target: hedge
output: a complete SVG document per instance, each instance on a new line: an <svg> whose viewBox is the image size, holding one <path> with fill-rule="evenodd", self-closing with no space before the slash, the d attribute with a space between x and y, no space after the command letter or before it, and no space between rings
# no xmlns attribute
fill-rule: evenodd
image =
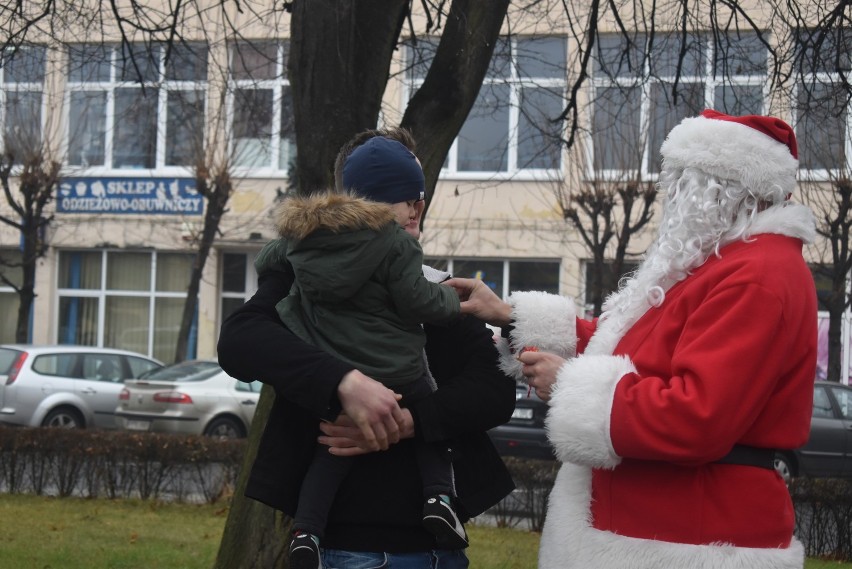
<svg viewBox="0 0 852 569"><path fill-rule="evenodd" d="M247 445L246 440L218 440L210 437L121 431L27 428L0 426L0 493L28 493L41 495L147 499L210 503L231 499ZM789 486L796 514L796 535L804 544L807 556L846 561L852 560L852 480L797 478ZM484 514L500 527L514 527L524 523L531 531L540 531L545 519L548 495L555 479L559 462L505 457L505 461L516 483L517 491Z"/></svg>
<svg viewBox="0 0 852 569"><path fill-rule="evenodd" d="M235 485L245 447L245 440L217 440L210 437L116 431L0 427L0 492L63 496L153 499L214 502L230 494Z"/></svg>

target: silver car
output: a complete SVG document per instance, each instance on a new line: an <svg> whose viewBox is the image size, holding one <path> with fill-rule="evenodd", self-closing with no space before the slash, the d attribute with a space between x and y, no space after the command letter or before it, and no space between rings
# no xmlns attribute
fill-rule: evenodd
<svg viewBox="0 0 852 569"><path fill-rule="evenodd" d="M261 386L259 382L246 383L238 381L225 373L215 360L192 360L175 364L153 371L139 379L127 381L119 397L119 404L115 412L118 427L129 430L164 432L212 436L219 438L241 438L247 435L258 402Z"/></svg>
<svg viewBox="0 0 852 569"><path fill-rule="evenodd" d="M114 410L125 379L134 378L162 366L161 362L136 353L116 349L66 345L40 346L17 344L0 344L0 422L34 427L39 426L74 428L94 427L115 428Z"/></svg>

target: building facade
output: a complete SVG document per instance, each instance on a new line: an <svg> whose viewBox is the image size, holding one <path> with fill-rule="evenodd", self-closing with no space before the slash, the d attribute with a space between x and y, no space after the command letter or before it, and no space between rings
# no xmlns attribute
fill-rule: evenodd
<svg viewBox="0 0 852 569"><path fill-rule="evenodd" d="M198 165L227 165L236 188L204 269L189 356L215 357L220 322L256 290L253 257L274 234L270 211L287 192L296 150L287 73L289 19L284 12L231 13L229 25L188 26L184 40L170 48L150 41L123 43L107 30L93 36L71 28L63 38L35 38L5 58L0 73L0 117L4 153L26 157L29 148L44 148L62 165L36 274L36 298L31 316L31 342L121 347L171 361L206 203L197 186ZM849 172L852 153L849 101L840 90L832 91L837 58L850 58L843 44L834 44L797 75L801 88L783 89L768 79L775 73L766 42L784 42L791 35L755 1L750 15L766 32L696 24L686 37L676 25L676 14L657 14L656 29L623 29L612 16L602 18L587 69L590 75L576 94L579 130L571 150L566 150L567 123L560 118L579 72L585 48L558 1L528 13L513 6L475 106L449 152L425 221L422 244L429 261L458 275L479 277L504 296L517 289L561 292L588 304L590 251L566 215L578 188L654 183L659 169L659 147L670 127L708 107L734 114L775 114L796 125L801 144L802 178L826 184L836 172ZM395 57L382 111L384 124L397 125L408 101L424 78L438 41L427 33L423 14L414 14L418 42L403 42ZM13 266L0 267L7 281L0 284L0 342L13 341L19 278ZM8 224L0 224L0 253L8 266L20 258L20 233ZM630 242L628 261L634 266L655 230L653 218ZM814 264L827 262L819 243L807 252ZM212 34L209 30L239 29L239 37ZM22 170L13 167L10 179L13 189ZM16 214L3 202L0 212L11 219ZM807 104L813 96L825 104Z"/></svg>

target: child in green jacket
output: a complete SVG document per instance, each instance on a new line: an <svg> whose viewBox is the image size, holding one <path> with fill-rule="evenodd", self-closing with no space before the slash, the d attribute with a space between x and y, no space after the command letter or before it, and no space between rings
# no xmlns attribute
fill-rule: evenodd
<svg viewBox="0 0 852 569"><path fill-rule="evenodd" d="M333 354L403 396L402 405L427 395L436 387L425 363L423 322L442 323L459 315L459 298L453 289L427 280L422 273L423 254L419 242L402 228L417 216L414 204L423 199L425 188L424 174L413 154L399 142L377 136L354 150L345 163L342 176L349 195L330 193L286 200L277 212L277 225L281 238L263 250L256 263L258 274L272 270L292 271L296 278L289 294L276 305L280 318L295 335ZM290 567L320 567L318 547L337 488L348 471L352 458L332 456L326 447L319 446L301 488L290 550ZM449 450L427 443L418 443L417 455L424 486L424 525L436 535L438 548L457 549L467 546L467 537L451 503L454 492Z"/></svg>

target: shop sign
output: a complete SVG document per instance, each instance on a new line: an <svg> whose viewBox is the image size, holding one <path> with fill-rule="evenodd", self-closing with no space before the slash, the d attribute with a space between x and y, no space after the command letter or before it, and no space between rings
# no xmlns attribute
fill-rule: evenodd
<svg viewBox="0 0 852 569"><path fill-rule="evenodd" d="M203 214L204 198L195 190L195 180L184 178L117 178L82 177L78 178L64 178L58 184L56 213L181 215L186 216L199 215Z"/></svg>

